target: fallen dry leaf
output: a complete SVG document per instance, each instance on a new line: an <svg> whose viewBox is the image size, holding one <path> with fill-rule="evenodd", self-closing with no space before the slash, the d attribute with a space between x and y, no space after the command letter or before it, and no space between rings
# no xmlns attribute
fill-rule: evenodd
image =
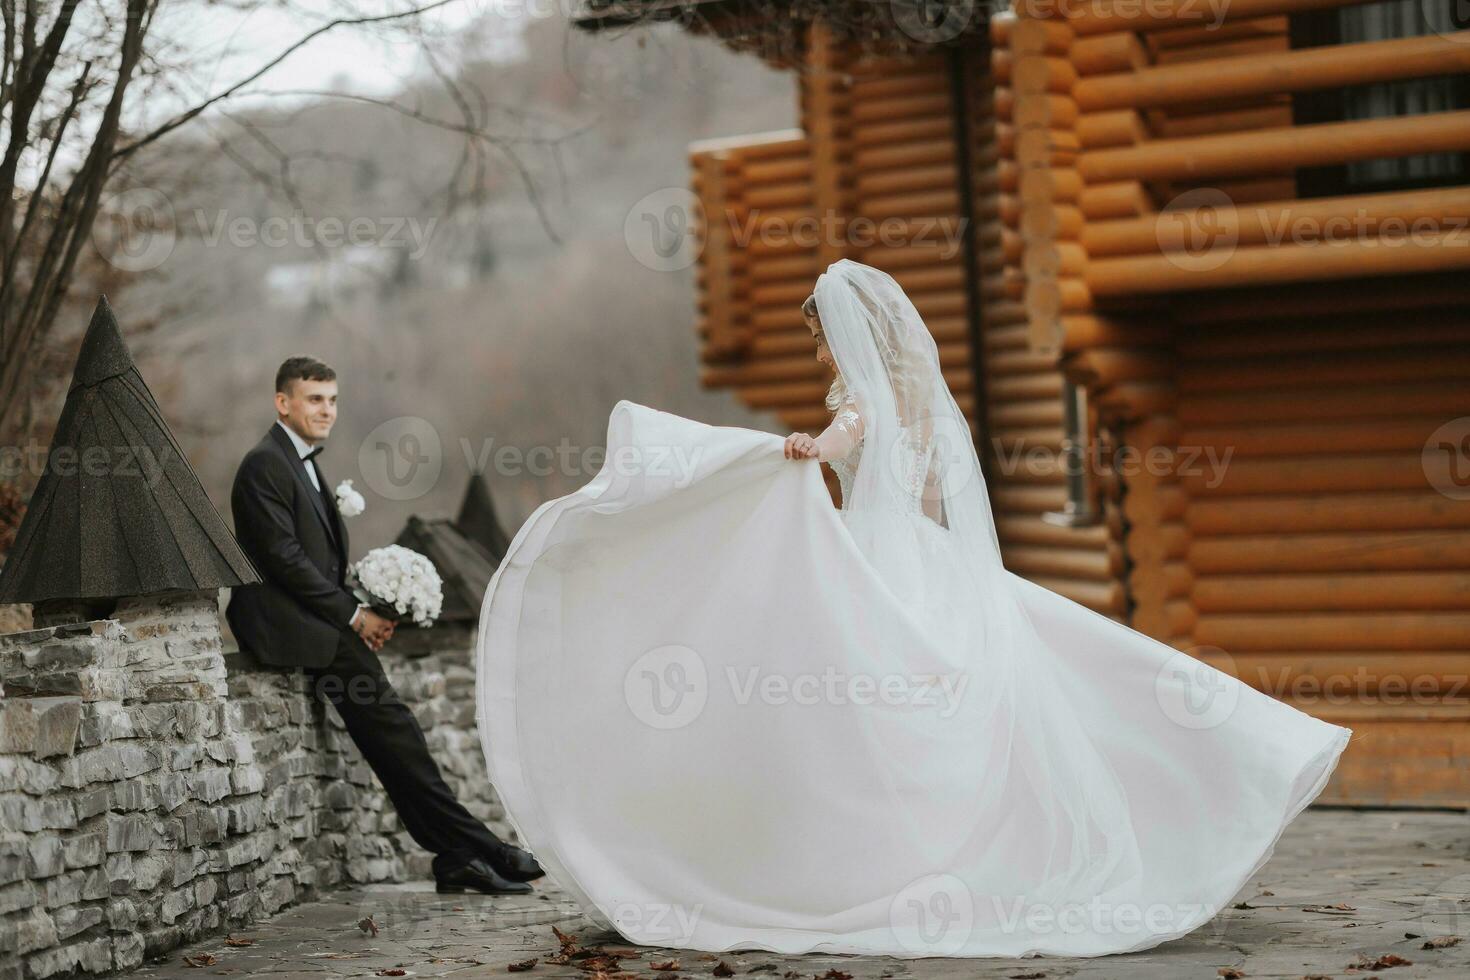
<svg viewBox="0 0 1470 980"><path fill-rule="evenodd" d="M1389 953L1380 956L1376 959L1371 959L1363 954L1359 954L1353 962L1347 965L1346 972L1359 972L1363 970L1382 970L1400 966L1411 966L1412 962L1395 954Z"/></svg>
<svg viewBox="0 0 1470 980"><path fill-rule="evenodd" d="M1402 966L1409 966L1413 965L1411 961L1395 954L1390 953L1381 956L1371 964L1371 969L1387 969Z"/></svg>
<svg viewBox="0 0 1470 980"><path fill-rule="evenodd" d="M192 956L185 956L181 959L188 967L195 968L202 968L216 965L218 961L212 954L206 953L202 953Z"/></svg>
<svg viewBox="0 0 1470 980"><path fill-rule="evenodd" d="M402 977L407 975L407 971L400 968L386 968L377 972L376 976L391 977Z"/></svg>
<svg viewBox="0 0 1470 980"><path fill-rule="evenodd" d="M536 966L538 959L534 957L529 959L512 963L507 966L507 972L525 972L531 970Z"/></svg>
<svg viewBox="0 0 1470 980"><path fill-rule="evenodd" d="M1222 967L1217 969L1217 975L1226 980L1239 980L1246 975L1239 969L1232 967Z"/></svg>
<svg viewBox="0 0 1470 980"><path fill-rule="evenodd" d="M358 926L360 930L366 933L370 933L372 937L377 937L379 933L379 929L372 916L371 915L359 921Z"/></svg>
<svg viewBox="0 0 1470 980"><path fill-rule="evenodd" d="M734 975L734 970L721 959L712 970L713 975L717 977L730 977Z"/></svg>
<svg viewBox="0 0 1470 980"><path fill-rule="evenodd" d="M653 971L668 972L678 971L680 968L680 963L676 960L667 960L669 961L651 962L648 967Z"/></svg>
<svg viewBox="0 0 1470 980"><path fill-rule="evenodd" d="M620 971L620 964L616 958L597 954L584 958L575 963L578 969L594 974L599 973L611 973Z"/></svg>
<svg viewBox="0 0 1470 980"><path fill-rule="evenodd" d="M242 937L234 937L227 934L225 941L226 945L232 947L245 947L253 945L254 941L253 939Z"/></svg>
<svg viewBox="0 0 1470 980"><path fill-rule="evenodd" d="M1458 945L1461 941L1461 937L1455 936L1438 936L1425 941L1421 948L1428 950L1446 948Z"/></svg>
<svg viewBox="0 0 1470 980"><path fill-rule="evenodd" d="M1338 903L1333 905L1310 905L1302 907L1302 911L1326 914L1341 914L1356 911L1356 907L1343 903Z"/></svg>

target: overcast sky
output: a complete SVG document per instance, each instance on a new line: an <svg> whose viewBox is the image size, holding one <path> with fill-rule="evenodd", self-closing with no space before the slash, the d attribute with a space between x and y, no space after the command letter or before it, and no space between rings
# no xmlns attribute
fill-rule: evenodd
<svg viewBox="0 0 1470 980"><path fill-rule="evenodd" d="M185 52L198 66L185 80L194 98L221 90L257 69L310 31L344 14L394 11L430 5L434 0L290 0L287 8L264 2L247 13L198 0L176 0L162 5L155 28L156 35ZM254 90L284 90L342 88L364 94L383 94L398 89L405 80L425 70L419 44L400 28L367 28L345 25L321 35L250 87ZM520 55L519 37L526 19L552 13L571 0L453 0L421 16L425 29L440 51L468 41L485 57L511 59ZM139 106L149 117L169 110L161 105Z"/></svg>

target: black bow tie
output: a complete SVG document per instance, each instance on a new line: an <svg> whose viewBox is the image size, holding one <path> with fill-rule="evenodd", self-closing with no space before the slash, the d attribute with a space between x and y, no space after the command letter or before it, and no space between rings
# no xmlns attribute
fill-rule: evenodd
<svg viewBox="0 0 1470 980"><path fill-rule="evenodd" d="M310 460L321 453L325 447L317 446L312 448L303 456L303 460Z"/></svg>

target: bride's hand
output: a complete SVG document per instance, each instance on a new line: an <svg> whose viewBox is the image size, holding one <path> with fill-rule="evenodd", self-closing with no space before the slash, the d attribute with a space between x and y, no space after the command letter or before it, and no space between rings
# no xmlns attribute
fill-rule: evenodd
<svg viewBox="0 0 1470 980"><path fill-rule="evenodd" d="M806 433L797 432L790 435L786 438L784 446L784 456L789 459L817 458L818 454L818 449L815 439Z"/></svg>

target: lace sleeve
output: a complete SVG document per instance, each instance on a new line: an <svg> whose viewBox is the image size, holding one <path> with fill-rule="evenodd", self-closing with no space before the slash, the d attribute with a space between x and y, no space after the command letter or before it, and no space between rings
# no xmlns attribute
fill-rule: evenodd
<svg viewBox="0 0 1470 980"><path fill-rule="evenodd" d="M823 460L841 459L849 455L862 439L864 430L863 420L853 400L849 399L840 408L829 425L816 439L819 451L819 458Z"/></svg>

